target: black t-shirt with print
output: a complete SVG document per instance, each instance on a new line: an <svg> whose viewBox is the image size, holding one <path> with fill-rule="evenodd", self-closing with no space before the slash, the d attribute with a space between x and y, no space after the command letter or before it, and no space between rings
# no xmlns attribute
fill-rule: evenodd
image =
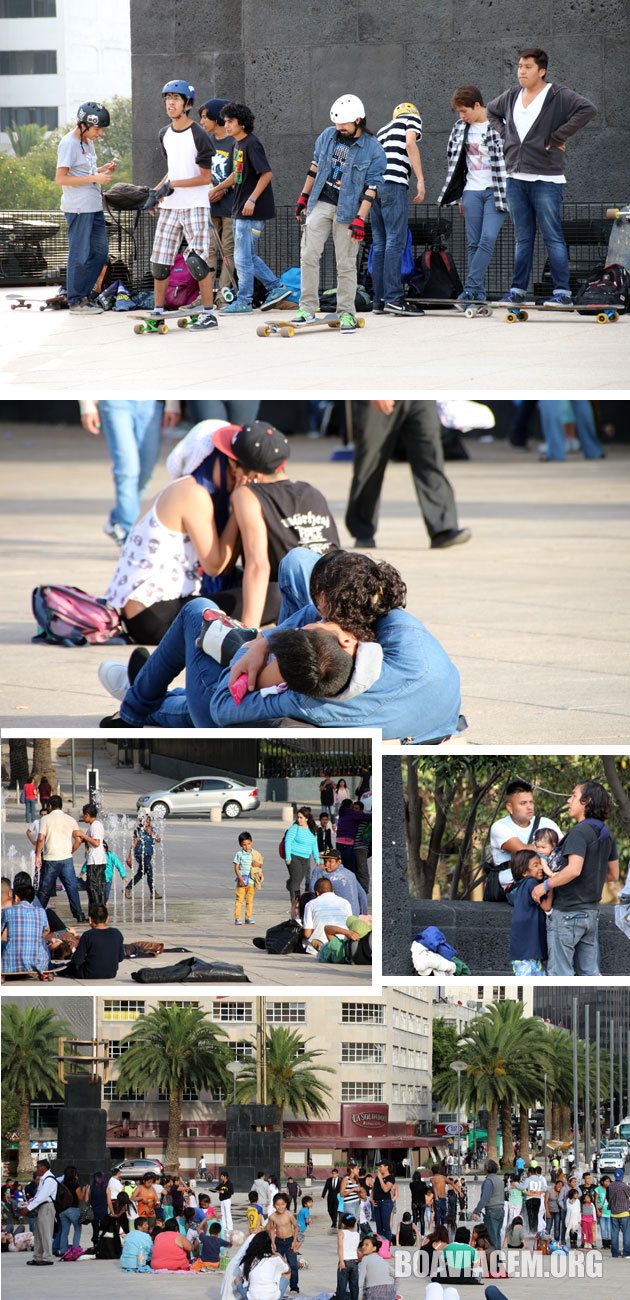
<svg viewBox="0 0 630 1300"><path fill-rule="evenodd" d="M323 201L337 205L344 171L347 164L351 142L338 135L333 148L329 172L325 183L319 197Z"/></svg>
<svg viewBox="0 0 630 1300"><path fill-rule="evenodd" d="M275 482L250 483L246 486L258 499L267 528L270 581L277 581L278 567L283 556L296 546L304 546L323 556L330 548L340 545L336 524L328 504L321 492L308 483L283 479Z"/></svg>
<svg viewBox="0 0 630 1300"><path fill-rule="evenodd" d="M599 904L607 874L608 862L619 857L615 840L604 823L594 819L589 819L575 824L560 843L558 849L566 866L569 856L576 855L583 858L582 872L572 881L553 890L553 907L561 911L579 911L582 906Z"/></svg>
<svg viewBox="0 0 630 1300"><path fill-rule="evenodd" d="M261 142L253 133L234 143L234 170L236 174L232 212L232 218L243 218L242 209L255 187L261 174L271 170L264 148ZM275 216L275 206L271 182L255 202L254 212L251 219L267 220Z"/></svg>

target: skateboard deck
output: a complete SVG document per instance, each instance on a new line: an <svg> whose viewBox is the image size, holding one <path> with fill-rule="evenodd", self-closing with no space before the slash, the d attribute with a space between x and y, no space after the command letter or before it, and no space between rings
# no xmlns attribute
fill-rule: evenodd
<svg viewBox="0 0 630 1300"><path fill-rule="evenodd" d="M191 323L195 321L202 311L201 306L193 309L169 311L164 314L157 314L151 311L134 311L127 313L137 321L134 327L134 333L139 334L150 333L167 334L169 330L169 321L176 321L179 328L185 328Z"/></svg>
<svg viewBox="0 0 630 1300"><path fill-rule="evenodd" d="M554 314L565 313L576 313L581 316L594 317L598 324L616 323L621 315L620 311L608 304L566 305L559 303L557 306L553 304L528 304L524 307L516 306L506 308L505 320L509 323L524 322L528 320L530 311L547 312Z"/></svg>
<svg viewBox="0 0 630 1300"><path fill-rule="evenodd" d="M455 300L410 298L406 301L413 305L423 308L436 308L444 310L455 310L461 315L468 319L472 319L476 317L490 317L496 304L486 301L456 304Z"/></svg>
<svg viewBox="0 0 630 1300"><path fill-rule="evenodd" d="M6 296L8 300L15 299L11 303L11 310L15 310L23 308L30 310L32 306L37 306L41 312L48 309L55 309L59 307L67 307L67 301L57 303L54 297L43 301L40 299L31 299L19 294L10 294Z"/></svg>
<svg viewBox="0 0 630 1300"><path fill-rule="evenodd" d="M288 319L277 319L268 321L265 325L259 325L256 330L257 335L261 337L268 337L272 335L280 335L284 337L291 337L297 333L318 327L325 327L339 330L340 322L336 314L320 315L316 320L309 322L297 323ZM358 328L363 328L365 324L364 318L356 317Z"/></svg>

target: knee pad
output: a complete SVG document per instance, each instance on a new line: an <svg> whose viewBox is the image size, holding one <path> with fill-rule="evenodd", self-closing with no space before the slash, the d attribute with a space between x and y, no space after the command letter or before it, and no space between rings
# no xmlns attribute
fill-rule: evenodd
<svg viewBox="0 0 630 1300"><path fill-rule="evenodd" d="M168 279L171 270L171 266L152 261L150 264L151 273L154 279L159 281Z"/></svg>
<svg viewBox="0 0 630 1300"><path fill-rule="evenodd" d="M204 280L210 272L210 268L202 257L192 249L185 256L185 261L188 269L193 277L198 281Z"/></svg>

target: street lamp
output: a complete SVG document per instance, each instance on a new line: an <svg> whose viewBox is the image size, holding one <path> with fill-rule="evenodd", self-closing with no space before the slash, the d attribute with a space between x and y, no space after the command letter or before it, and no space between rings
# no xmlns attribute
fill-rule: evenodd
<svg viewBox="0 0 630 1300"><path fill-rule="evenodd" d="M457 1073L457 1094L458 1098L457 1107L457 1150L458 1154L457 1163L457 1170L458 1178L461 1174L461 1140L460 1136L461 1088L461 1074L468 1069L468 1063L460 1060L456 1060L450 1063L450 1068Z"/></svg>
<svg viewBox="0 0 630 1300"><path fill-rule="evenodd" d="M227 1063L227 1070L233 1075L233 1104L236 1105L236 1086L238 1075L246 1068L244 1063L237 1060Z"/></svg>

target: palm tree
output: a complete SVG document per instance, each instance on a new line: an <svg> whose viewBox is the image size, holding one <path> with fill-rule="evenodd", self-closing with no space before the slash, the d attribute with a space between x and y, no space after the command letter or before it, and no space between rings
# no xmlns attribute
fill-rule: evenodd
<svg viewBox="0 0 630 1300"><path fill-rule="evenodd" d="M277 1106L280 1112L280 1129L282 1135L282 1123L285 1110L305 1118L319 1118L328 1114L328 1102L332 1095L331 1088L319 1077L325 1073L334 1073L334 1069L316 1064L317 1059L323 1055L323 1051L307 1047L311 1039L303 1039L297 1031L283 1026L269 1026L266 1038L267 1066L267 1099L269 1103ZM247 1103L256 1098L256 1057L250 1057L237 1077L237 1097L239 1102Z"/></svg>
<svg viewBox="0 0 630 1300"><path fill-rule="evenodd" d="M42 143L48 132L48 125L42 125L32 122L19 125L12 121L8 133L15 157L24 157L34 148Z"/></svg>
<svg viewBox="0 0 630 1300"><path fill-rule="evenodd" d="M27 739L11 739L9 743L10 781L11 786L15 787L19 784L22 788L28 779L30 772L28 760Z"/></svg>
<svg viewBox="0 0 630 1300"><path fill-rule="evenodd" d="M144 1091L159 1088L168 1093L169 1109L165 1166L168 1173L177 1173L179 1166L179 1150L183 1091L189 1087L197 1092L227 1090L230 1079L226 1067L230 1057L225 1032L208 1019L208 1014L201 1007L160 1006L137 1022L123 1041L127 1048L122 1058L117 1084L121 1091L132 1088Z"/></svg>
<svg viewBox="0 0 630 1300"><path fill-rule="evenodd" d="M67 1035L69 1031L53 1010L28 1005L23 1011L16 1003L2 1007L2 1071L3 1087L17 1099L19 1106L19 1136L18 1179L23 1182L32 1176L32 1160L30 1150L30 1105L37 1096L47 1100L64 1095L58 1076L57 1059L59 1038Z"/></svg>
<svg viewBox="0 0 630 1300"><path fill-rule="evenodd" d="M33 770L40 778L45 774L48 778L54 793L56 785L56 771L52 756L51 738L33 738Z"/></svg>

